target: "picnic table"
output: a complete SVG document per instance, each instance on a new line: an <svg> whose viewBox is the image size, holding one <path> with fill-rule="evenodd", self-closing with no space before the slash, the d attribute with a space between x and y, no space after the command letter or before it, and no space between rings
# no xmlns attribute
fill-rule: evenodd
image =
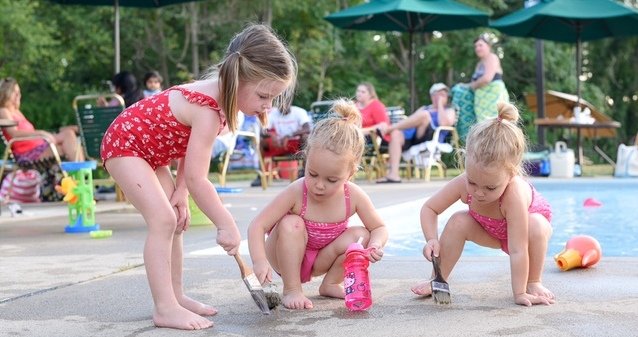
<svg viewBox="0 0 638 337"><path fill-rule="evenodd" d="M535 120L535 125L541 128L545 128L576 129L576 144L577 148L576 163L577 164L582 166L583 158L583 152L581 132L583 129L592 130L594 134L594 150L602 156L608 161L611 159L595 144L596 136L595 137L597 131L603 129L616 129L621 127L621 123L614 121L596 121L592 123L586 123L578 122L568 119L546 118L539 118Z"/></svg>

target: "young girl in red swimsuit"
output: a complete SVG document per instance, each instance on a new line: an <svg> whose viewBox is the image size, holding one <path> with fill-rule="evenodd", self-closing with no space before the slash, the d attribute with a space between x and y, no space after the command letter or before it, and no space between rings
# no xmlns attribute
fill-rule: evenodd
<svg viewBox="0 0 638 337"><path fill-rule="evenodd" d="M292 309L309 309L313 307L312 302L303 294L302 283L307 282L314 276L326 275L318 291L323 296L344 298L342 262L348 245L364 237L363 244L368 248L372 247L370 261L375 262L381 259L388 235L384 224L366 193L349 179L356 173L364 148L364 138L360 127L361 117L356 105L338 100L333 107L334 115L318 122L309 136L304 151L306 160L305 175L291 184L263 209L251 223L248 230L248 242L255 273L260 282L271 281L273 268L283 279L283 306ZM365 227L359 226L348 227L348 218L357 213Z"/></svg>
<svg viewBox="0 0 638 337"><path fill-rule="evenodd" d="M523 177L522 158L526 148L525 136L517 124L519 114L516 108L508 103L499 103L497 118L490 119L473 126L468 135L465 162L466 171L452 180L425 203L421 210L421 224L426 243L422 251L427 260L440 255L440 267L442 275L447 278L461 255L465 241L472 241L482 246L500 249L510 255L511 283L515 304L529 306L536 304L554 304L554 294L542 285L541 280L548 243L552 233L550 205ZM458 212L451 217L438 240L437 216L458 200L469 205L468 211ZM431 295L430 282L413 286L412 291L419 295Z"/></svg>
<svg viewBox="0 0 638 337"><path fill-rule="evenodd" d="M231 131L236 130L238 111L265 119L275 100L289 105L296 78L296 63L291 53L268 27L261 25L251 25L235 36L228 47L222 62L215 66L203 80L170 88L163 92L140 101L125 110L115 119L103 138L101 153L106 169L121 187L130 202L140 211L148 225L148 234L144 250L144 260L154 304L153 321L156 326L183 329L200 329L212 326L212 322L203 316L215 315L217 310L184 295L182 281L182 234L189 224L188 192L207 217L214 221L217 229L216 241L230 255L237 254L241 236L231 214L225 209L208 177L209 167L214 140L227 123ZM168 165L174 159L178 161L177 178L173 181Z"/></svg>

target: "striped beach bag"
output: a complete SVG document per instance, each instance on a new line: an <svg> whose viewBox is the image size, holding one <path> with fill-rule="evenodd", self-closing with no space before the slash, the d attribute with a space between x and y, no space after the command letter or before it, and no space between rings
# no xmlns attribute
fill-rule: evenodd
<svg viewBox="0 0 638 337"><path fill-rule="evenodd" d="M3 180L0 189L0 197L5 200L14 201L22 203L41 202L40 196L41 196L40 186L42 179L38 171L30 169L32 170L18 170L8 173Z"/></svg>

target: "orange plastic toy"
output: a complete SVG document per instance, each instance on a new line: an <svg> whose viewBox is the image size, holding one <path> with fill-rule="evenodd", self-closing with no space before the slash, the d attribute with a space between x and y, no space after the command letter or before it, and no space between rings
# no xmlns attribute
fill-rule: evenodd
<svg viewBox="0 0 638 337"><path fill-rule="evenodd" d="M554 258L558 266L563 272L574 268L586 268L595 265L600 259L602 255L601 247L598 241L593 237L586 235L577 235L568 240L566 244L566 248L560 253L555 255Z"/></svg>

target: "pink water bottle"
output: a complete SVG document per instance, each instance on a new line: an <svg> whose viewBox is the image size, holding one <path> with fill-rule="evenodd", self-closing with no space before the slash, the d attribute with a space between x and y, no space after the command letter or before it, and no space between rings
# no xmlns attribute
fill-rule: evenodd
<svg viewBox="0 0 638 337"><path fill-rule="evenodd" d="M345 305L350 311L359 311L368 309L372 304L372 300L368 269L369 263L368 256L369 252L361 246L362 237L358 242L350 244L347 249L345 259L343 263L344 273Z"/></svg>

